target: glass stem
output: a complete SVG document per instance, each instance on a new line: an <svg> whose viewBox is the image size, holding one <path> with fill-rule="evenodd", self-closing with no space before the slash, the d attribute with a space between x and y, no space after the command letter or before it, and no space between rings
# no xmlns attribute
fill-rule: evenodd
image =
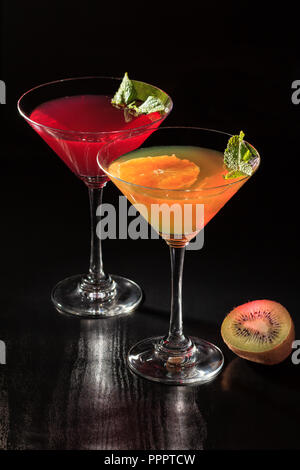
<svg viewBox="0 0 300 470"><path fill-rule="evenodd" d="M107 278L103 270L102 249L101 238L97 235L96 231L97 225L96 213L98 208L102 203L103 187L99 188L89 187L88 189L89 193L90 207L91 229L91 246L90 259L89 276L90 280L96 283L103 280Z"/></svg>
<svg viewBox="0 0 300 470"><path fill-rule="evenodd" d="M171 268L171 310L169 332L168 336L164 340L166 348L174 350L182 350L188 346L190 342L183 334L182 321L182 288L183 268L185 251L185 247L176 247L170 246Z"/></svg>
<svg viewBox="0 0 300 470"><path fill-rule="evenodd" d="M90 262L89 273L82 278L79 288L80 288L83 295L87 296L92 300L110 301L116 296L116 285L114 281L110 276L105 274L103 269L102 252L101 239L97 231L97 212L102 203L103 187L92 187L88 186L89 193L91 225L91 243Z"/></svg>

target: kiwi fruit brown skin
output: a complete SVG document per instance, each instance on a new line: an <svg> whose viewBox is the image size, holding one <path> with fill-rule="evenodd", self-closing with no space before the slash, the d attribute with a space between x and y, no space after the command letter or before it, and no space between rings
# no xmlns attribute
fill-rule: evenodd
<svg viewBox="0 0 300 470"><path fill-rule="evenodd" d="M225 318L221 327L221 334L224 341L231 350L240 357L251 361L268 365L272 365L280 363L288 357L292 350L292 344L295 338L295 331L292 319L288 311L282 305L277 302L269 300L256 300L236 307Z"/></svg>

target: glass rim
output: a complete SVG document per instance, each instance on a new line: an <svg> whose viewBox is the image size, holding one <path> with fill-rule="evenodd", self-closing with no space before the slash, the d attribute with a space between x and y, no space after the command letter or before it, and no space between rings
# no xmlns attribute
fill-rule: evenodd
<svg viewBox="0 0 300 470"><path fill-rule="evenodd" d="M169 115L173 108L173 101L169 94L162 90L158 87L145 82L138 80L134 80L143 83L157 89L161 91L167 95L170 102L170 105L167 112L159 118L149 123L142 126L133 127L128 129L121 130L107 131L83 131L67 130L56 128L39 123L31 119L22 108L22 100L30 93L38 89L51 85L59 84L63 82L74 81L78 80L99 79L116 80L120 81L123 79L119 77L103 76L83 76L79 77L74 77L56 80L48 82L35 86L21 95L17 102L17 107L18 111L23 118L28 122L33 125L46 129L60 133L74 135L97 136L126 134L132 131L136 131L146 129L150 126L158 123L162 121Z"/></svg>
<svg viewBox="0 0 300 470"><path fill-rule="evenodd" d="M244 181L252 177L256 172L260 165L261 159L260 154L254 146L248 142L249 141L244 140L247 144L251 146L256 152L258 156L258 163L251 175L247 175L243 178L220 185L216 186L195 189L178 189L158 188L140 185L136 183L129 182L113 175L109 173L106 169L104 169L99 159L99 155L102 150L98 151L96 159L97 159L97 163L101 170L111 179L115 179L123 183L137 187L149 190L156 191L163 191L174 192L189 193L205 191L224 188ZM193 130L204 131L226 135L230 138L234 135L229 133L228 132L194 126L162 126L152 131L151 134L155 132L166 130L176 130L174 129ZM120 158L127 154L125 154L118 158Z"/></svg>

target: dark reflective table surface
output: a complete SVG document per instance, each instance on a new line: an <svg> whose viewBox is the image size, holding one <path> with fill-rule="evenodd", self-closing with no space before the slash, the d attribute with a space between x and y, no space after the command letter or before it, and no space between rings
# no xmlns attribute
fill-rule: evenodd
<svg viewBox="0 0 300 470"><path fill-rule="evenodd" d="M142 337L164 332L168 324L167 312L152 311L146 306L140 308L134 315L101 321L70 319L56 313L46 296L41 302L41 293L33 293L37 299L25 295L18 309L5 319L1 334L7 345L7 365L0 365L0 449L7 449L171 449L253 449L299 448L297 427L300 417L299 399L300 385L298 368L289 361L277 366L267 367L247 362L231 354L222 343L216 326L186 319L186 332L200 335L222 347L226 360L223 372L211 383L194 387L165 386L148 382L133 375L126 366L125 358L128 347Z"/></svg>

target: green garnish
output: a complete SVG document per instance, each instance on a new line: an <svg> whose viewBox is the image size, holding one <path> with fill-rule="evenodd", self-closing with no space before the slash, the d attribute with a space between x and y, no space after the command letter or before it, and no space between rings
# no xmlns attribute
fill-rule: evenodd
<svg viewBox="0 0 300 470"><path fill-rule="evenodd" d="M148 114L154 112L163 112L165 111L165 107L161 100L151 95L150 95L143 103L138 106L137 106L135 100L134 102L129 104L127 108L132 109L138 114Z"/></svg>
<svg viewBox="0 0 300 470"><path fill-rule="evenodd" d="M126 72L121 83L119 88L110 102L117 107L125 108L137 116L143 114L148 114L154 112L160 112L162 113L167 111L166 103L168 99L168 96L165 92L145 83L129 79L127 72Z"/></svg>
<svg viewBox="0 0 300 470"><path fill-rule="evenodd" d="M227 147L224 153L224 162L228 171L228 173L223 177L226 179L230 179L237 178L243 176L251 176L254 170L254 167L258 157L256 150L242 139L246 136L242 130L239 135L235 135L230 138L228 142Z"/></svg>
<svg viewBox="0 0 300 470"><path fill-rule="evenodd" d="M133 82L129 79L127 72L125 74L118 90L115 94L111 101L113 105L114 104L119 106L123 105L127 105L131 102L136 99L136 93Z"/></svg>

